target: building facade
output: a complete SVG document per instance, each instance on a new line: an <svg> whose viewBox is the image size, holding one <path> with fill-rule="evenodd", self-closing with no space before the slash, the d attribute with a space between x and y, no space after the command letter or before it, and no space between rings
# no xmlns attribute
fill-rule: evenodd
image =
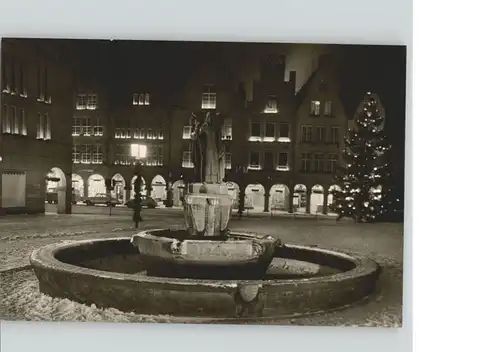
<svg viewBox="0 0 500 352"><path fill-rule="evenodd" d="M317 69L300 90L296 92L295 72L289 72L286 80L286 58L281 55L270 55L262 58L259 75L252 83L252 94L247 94L237 75L229 69L228 63L206 55L204 65L194 64L185 70L182 86L168 87L168 74L159 71L132 73L144 63L133 62L114 75L124 78L119 90L111 91L104 86L108 74L114 70L112 59L101 77L94 77L86 72L78 82L74 97L73 120L73 186L83 198L106 192L105 179L113 179L113 193L122 203L133 197L134 161L131 152L131 144L143 146L146 154L143 160L143 193L160 201L166 200L170 189L173 206L182 205L182 196L193 177L193 158L190 140L191 130L190 121L192 114L202 119L207 112L220 113L224 120L222 136L226 145L225 165L227 181L235 202L241 210L250 208L266 212L276 210L291 212L327 212L335 167L341 161L341 152L348 121L338 94L340 89L335 72L335 59L331 56L322 56Z"/></svg>
<svg viewBox="0 0 500 352"><path fill-rule="evenodd" d="M271 55L262 58L259 77L253 84L252 100L248 101L243 115L246 121L238 125L239 131L235 131L243 145L237 158L241 163L239 170L243 169L243 175L239 176L240 187L245 193L247 206L267 212L271 209L283 210L288 209L291 197L288 186L292 183L292 171L294 167L294 152L293 135L295 116L295 73L291 72L289 81L285 81L286 65L286 58L282 55Z"/></svg>
<svg viewBox="0 0 500 352"><path fill-rule="evenodd" d="M71 181L71 149L72 145L71 132L71 124L67 117L71 115L72 89L72 74L66 50L67 43L63 41L3 39L1 47L1 64L2 74L1 78L0 147L0 173L1 177L0 198L0 213L43 213L45 209L46 190L48 189L57 199L59 213L71 213L71 187L66 187Z"/></svg>
<svg viewBox="0 0 500 352"><path fill-rule="evenodd" d="M344 137L348 128L348 119L339 96L340 86L335 70L336 57L330 54L321 56L316 70L298 93L297 97L296 126L294 138L296 151L295 158L294 181L295 207L307 213L316 212L326 213L328 205L333 201L331 194L334 186L332 176L334 175L336 166L342 164L342 150L344 146Z"/></svg>

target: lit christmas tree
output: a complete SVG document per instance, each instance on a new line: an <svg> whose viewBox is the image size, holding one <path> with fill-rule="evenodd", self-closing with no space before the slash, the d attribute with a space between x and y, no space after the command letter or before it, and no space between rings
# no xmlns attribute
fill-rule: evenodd
<svg viewBox="0 0 500 352"><path fill-rule="evenodd" d="M335 199L335 207L340 219L344 217L350 217L359 222L372 222L382 219L387 210L387 205L383 203L384 189L389 177L389 168L385 160L385 154L390 148L383 130L385 119L379 109L379 102L373 94L368 91L362 103L362 110L355 118L355 127L349 130L345 139L345 148L343 152L346 167L338 167L334 178L338 187L332 192Z"/></svg>

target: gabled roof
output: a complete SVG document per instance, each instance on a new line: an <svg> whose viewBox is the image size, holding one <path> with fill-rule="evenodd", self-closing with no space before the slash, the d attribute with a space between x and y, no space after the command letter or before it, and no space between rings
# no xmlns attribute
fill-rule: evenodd
<svg viewBox="0 0 500 352"><path fill-rule="evenodd" d="M318 74L318 69L316 69L316 70L312 72L310 76L295 95L296 99L295 100L296 104L295 108L298 109L308 95L310 89L315 79Z"/></svg>

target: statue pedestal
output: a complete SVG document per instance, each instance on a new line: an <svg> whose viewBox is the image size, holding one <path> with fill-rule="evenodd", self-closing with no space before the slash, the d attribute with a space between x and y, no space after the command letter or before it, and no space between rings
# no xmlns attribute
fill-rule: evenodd
<svg viewBox="0 0 500 352"><path fill-rule="evenodd" d="M232 200L228 193L227 187L220 184L193 184L193 192L185 196L184 207L184 215L188 233L193 237L224 237L227 231L232 205Z"/></svg>

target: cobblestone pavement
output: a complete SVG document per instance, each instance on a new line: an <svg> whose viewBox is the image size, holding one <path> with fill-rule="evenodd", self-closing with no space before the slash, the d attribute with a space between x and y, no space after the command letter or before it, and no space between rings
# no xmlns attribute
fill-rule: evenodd
<svg viewBox="0 0 500 352"><path fill-rule="evenodd" d="M265 324L385 326L389 327L400 326L402 319L402 273L403 251L403 224L356 224L348 220L339 222L325 219L293 219L281 217L263 219L251 217L231 220L231 230L238 231L273 235L288 243L314 246L370 256L382 266L377 293L367 301L335 312L293 319L273 320L261 322ZM28 257L35 248L60 241L121 236L129 236L136 232L133 227L128 213L118 213L110 217L103 214L81 215L50 215L34 217L7 217L0 220L0 271L29 264ZM38 292L36 279L30 270L6 272L0 274L1 287L0 292L0 318L10 319L145 322L172 322L173 318L166 316L146 316L120 312L112 309L99 309L78 304L65 300L53 299ZM181 225L183 221L181 212L163 211L159 209L145 214L141 228L157 228Z"/></svg>

